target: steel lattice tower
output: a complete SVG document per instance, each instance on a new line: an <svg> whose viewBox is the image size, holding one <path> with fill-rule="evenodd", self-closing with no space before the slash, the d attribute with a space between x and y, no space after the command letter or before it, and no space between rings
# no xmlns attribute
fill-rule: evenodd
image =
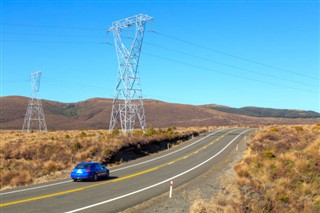
<svg viewBox="0 0 320 213"><path fill-rule="evenodd" d="M138 117L141 129L145 129L147 125L145 116L140 78L138 70L138 66L146 22L153 20L153 17L143 14L133 16L112 23L111 27L108 30L108 32L113 32L116 53L118 60L118 75L115 93L115 97L113 101L109 130L112 131L115 127L118 120L120 120L122 132L125 134L128 132L133 131L135 122ZM134 32L134 36L130 38L127 34L131 33Z"/></svg>
<svg viewBox="0 0 320 213"><path fill-rule="evenodd" d="M35 72L31 73L32 96L29 102L23 125L22 130L28 132L32 130L37 130L46 132L47 130L43 108L41 103L41 99L39 98L40 80L42 72L38 71L39 72Z"/></svg>

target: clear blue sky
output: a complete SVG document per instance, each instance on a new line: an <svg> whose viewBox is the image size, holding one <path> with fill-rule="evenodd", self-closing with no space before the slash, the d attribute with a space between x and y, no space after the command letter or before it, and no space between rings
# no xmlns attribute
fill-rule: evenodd
<svg viewBox="0 0 320 213"><path fill-rule="evenodd" d="M212 103L234 107L252 106L320 111L319 64L319 1L163 1L12 1L1 0L1 96L17 95L30 97L31 91L29 77L31 72L41 70L43 74L40 91L40 98L64 102L74 102L96 97L113 98L117 74L117 60L114 46L106 44L106 30L114 21L141 13L145 13L154 17L154 23L148 22L141 55L139 68L144 98L161 100L169 102L199 105ZM109 34L108 41L113 42L112 34ZM162 34L151 32L153 24L155 31Z"/></svg>

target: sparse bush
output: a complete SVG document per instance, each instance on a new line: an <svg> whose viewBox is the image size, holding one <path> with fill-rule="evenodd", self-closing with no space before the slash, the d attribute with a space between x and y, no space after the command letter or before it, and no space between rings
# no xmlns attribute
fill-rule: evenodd
<svg viewBox="0 0 320 213"><path fill-rule="evenodd" d="M33 180L29 172L30 171L20 171L19 174L12 178L10 182L10 185L15 186L22 186L31 184Z"/></svg>
<svg viewBox="0 0 320 213"><path fill-rule="evenodd" d="M80 135L81 138L88 136L87 135L83 130Z"/></svg>
<svg viewBox="0 0 320 213"><path fill-rule="evenodd" d="M15 170L7 170L5 171L1 171L1 186L5 186L10 184L12 179L20 174L19 173L19 172Z"/></svg>
<svg viewBox="0 0 320 213"><path fill-rule="evenodd" d="M1 147L0 152L1 169L0 178L1 188L20 186L50 180L57 178L66 178L69 174L64 170L68 170L76 163L86 160L93 160L101 162L118 152L121 148L139 144L145 144L156 141L166 140L170 137L164 134L159 134L153 128L151 136L144 137L140 129L130 136L122 136L119 130L115 129L111 137L106 131L92 130L50 131L46 133L40 132L35 132L31 134L10 131L6 132L0 132L5 136L0 138ZM177 140L182 136L188 135L192 132L205 131L202 129L191 130L181 129L177 129L174 133ZM91 137L95 136L94 140L87 137ZM24 173L20 173L20 171L27 171ZM74 140L65 140L70 138Z"/></svg>
<svg viewBox="0 0 320 213"><path fill-rule="evenodd" d="M267 159L272 159L276 158L276 157L272 151L268 150L264 152L264 157L269 158Z"/></svg>
<svg viewBox="0 0 320 213"><path fill-rule="evenodd" d="M190 212L193 213L207 213L206 207L205 206L205 202L203 200L199 199L195 200L193 204L190 207Z"/></svg>
<svg viewBox="0 0 320 213"><path fill-rule="evenodd" d="M44 169L45 173L49 174L56 171L60 170L62 168L61 164L58 163L54 161L50 160L50 161L45 162L43 166L43 171Z"/></svg>
<svg viewBox="0 0 320 213"><path fill-rule="evenodd" d="M106 156L106 157L110 155L112 152L109 148L106 148L104 151L104 156Z"/></svg>
<svg viewBox="0 0 320 213"><path fill-rule="evenodd" d="M173 134L174 130L174 128L173 127L169 127L168 129L167 127L166 133Z"/></svg>
<svg viewBox="0 0 320 213"><path fill-rule="evenodd" d="M143 135L143 131L140 129L135 129L133 132L133 136L138 137Z"/></svg>
<svg viewBox="0 0 320 213"><path fill-rule="evenodd" d="M314 206L315 212L320 212L320 197L319 200L314 203Z"/></svg>
<svg viewBox="0 0 320 213"><path fill-rule="evenodd" d="M112 137L115 137L119 135L120 134L120 130L117 128L113 129L113 130L111 134Z"/></svg>
<svg viewBox="0 0 320 213"><path fill-rule="evenodd" d="M78 141L74 143L74 148L78 150L82 148L83 147L80 142L79 143Z"/></svg>
<svg viewBox="0 0 320 213"><path fill-rule="evenodd" d="M280 201L286 203L290 202L289 201L289 197L286 195L280 195L279 198Z"/></svg>
<svg viewBox="0 0 320 213"><path fill-rule="evenodd" d="M160 128L158 128L157 133L157 134L161 134L160 135L164 133L164 131Z"/></svg>
<svg viewBox="0 0 320 213"><path fill-rule="evenodd" d="M294 126L295 131L298 131L299 132L304 130L302 126Z"/></svg>
<svg viewBox="0 0 320 213"><path fill-rule="evenodd" d="M275 133L279 132L279 131L278 127L272 127L270 130L270 132Z"/></svg>
<svg viewBox="0 0 320 213"><path fill-rule="evenodd" d="M247 179L250 175L248 171L249 171L249 168L243 165L238 164L238 166L237 164L234 168L237 173L239 177L247 177Z"/></svg>
<svg viewBox="0 0 320 213"><path fill-rule="evenodd" d="M238 183L241 188L242 204L246 206L246 211L251 212L257 212L264 208L268 212L289 212L306 212L317 212L319 205L318 201L320 194L319 190L320 186L320 129L314 128L318 125L305 125L303 126L276 126L266 127L256 134L250 146L250 153L240 162L234 168L239 177Z"/></svg>
<svg viewBox="0 0 320 213"><path fill-rule="evenodd" d="M320 165L320 124L315 125L293 126L275 126L265 127L254 135L253 140L249 145L249 148L241 162L235 165L234 168L238 176L235 182L240 190L238 197L230 202L215 197L211 203L209 202L202 205L200 209L205 209L211 212L315 212L320 212Z"/></svg>
<svg viewBox="0 0 320 213"><path fill-rule="evenodd" d="M147 136L151 136L155 134L156 132L154 128L152 127L150 127L146 129L144 135Z"/></svg>

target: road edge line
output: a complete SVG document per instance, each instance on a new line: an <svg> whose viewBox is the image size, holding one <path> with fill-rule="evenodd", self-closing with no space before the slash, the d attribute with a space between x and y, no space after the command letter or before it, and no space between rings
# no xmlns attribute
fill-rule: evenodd
<svg viewBox="0 0 320 213"><path fill-rule="evenodd" d="M117 200L136 194L140 192L145 191L151 188L153 188L157 186L167 182L175 179L181 176L194 170L208 162L217 156L221 153L232 144L235 140L246 132L252 129L252 128L245 130L242 132L232 140L223 148L217 153L211 157L199 164L179 174L169 178L160 182L144 188L132 192L121 196L104 201L94 204L80 208L73 210L65 212L66 213L72 213L81 211L87 209L95 207L101 205Z"/></svg>

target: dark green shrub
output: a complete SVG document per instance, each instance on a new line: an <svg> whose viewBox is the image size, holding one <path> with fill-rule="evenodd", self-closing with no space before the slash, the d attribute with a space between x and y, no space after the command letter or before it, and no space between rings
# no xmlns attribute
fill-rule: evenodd
<svg viewBox="0 0 320 213"><path fill-rule="evenodd" d="M151 136L155 134L156 132L154 128L152 127L150 127L146 129L144 133L145 136Z"/></svg>
<svg viewBox="0 0 320 213"><path fill-rule="evenodd" d="M286 203L290 202L289 201L289 197L286 195L280 195L279 198L280 201Z"/></svg>
<svg viewBox="0 0 320 213"><path fill-rule="evenodd" d="M87 135L83 130L80 135L81 138L88 136Z"/></svg>
<svg viewBox="0 0 320 213"><path fill-rule="evenodd" d="M117 128L113 130L111 134L111 136L113 136L114 137L119 135L120 134L120 130Z"/></svg>
<svg viewBox="0 0 320 213"><path fill-rule="evenodd" d="M80 143L80 141L79 143L78 141L74 143L74 148L78 149L78 150L82 148L83 147Z"/></svg>

